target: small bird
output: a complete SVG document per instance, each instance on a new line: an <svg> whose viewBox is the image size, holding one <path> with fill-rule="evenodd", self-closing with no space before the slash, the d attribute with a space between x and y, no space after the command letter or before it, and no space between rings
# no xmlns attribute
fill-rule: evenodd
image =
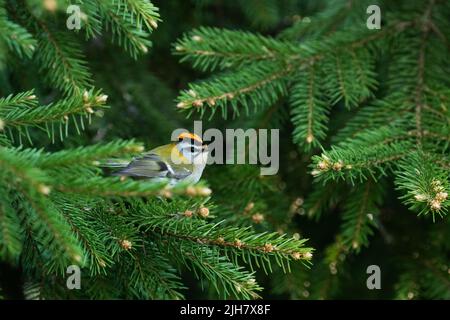
<svg viewBox="0 0 450 320"><path fill-rule="evenodd" d="M207 146L198 135L187 132L183 132L178 137L178 141L173 143L157 147L129 161L113 160L108 160L105 165L110 168L122 168L121 170L113 173L113 175L120 176L129 176L142 179L159 180L168 179L171 186L180 182L197 183L200 179L205 168L208 155Z"/></svg>

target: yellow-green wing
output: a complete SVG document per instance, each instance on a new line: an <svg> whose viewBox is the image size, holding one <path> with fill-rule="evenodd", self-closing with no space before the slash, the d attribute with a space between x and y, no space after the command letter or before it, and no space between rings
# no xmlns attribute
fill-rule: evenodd
<svg viewBox="0 0 450 320"><path fill-rule="evenodd" d="M172 161L171 156L171 152L174 145L170 144L156 148L134 159L123 169L113 174L115 175L140 177L149 178L162 178L166 177L169 178L182 179L191 174L193 167L189 164L177 164Z"/></svg>

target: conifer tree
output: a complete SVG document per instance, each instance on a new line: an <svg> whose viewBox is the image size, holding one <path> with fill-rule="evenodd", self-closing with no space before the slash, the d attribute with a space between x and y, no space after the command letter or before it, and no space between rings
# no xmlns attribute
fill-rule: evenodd
<svg viewBox="0 0 450 320"><path fill-rule="evenodd" d="M249 126L285 128L283 137L293 142L280 150L284 157L281 190L291 202L290 210L284 207L284 220L280 225L283 230L299 230L295 222L310 219L319 222L313 227L300 229L319 245L313 267L307 272L299 268L285 278L274 277L274 292L296 298L321 298L357 297L347 288L364 292L364 297L376 297L377 293L365 290L366 267L372 264L380 265L383 275L392 280L390 291L378 294L387 298L449 298L448 263L449 253L447 245L450 233L447 214L449 207L449 148L450 128L448 63L449 59L450 5L445 1L418 1L322 1L306 2L292 25L265 35L259 32L204 26L188 31L174 46L174 53L183 62L204 73L214 73L212 77L193 82L179 94L177 107L193 115L229 118L248 117ZM369 6L375 4L381 9L381 25L375 29L369 28ZM334 240L319 240L327 225L340 225L333 233ZM293 212L305 217L295 218ZM282 1L278 9L287 3Z"/></svg>
<svg viewBox="0 0 450 320"><path fill-rule="evenodd" d="M450 299L449 258L450 155L449 64L450 5L445 0L390 1L299 0L225 1L201 0L179 1L116 0L0 0L0 298L55 299L106 299L259 298L322 299L345 298ZM208 165L200 184L170 186L165 183L112 177L100 167L102 160L117 157L129 158L168 141L173 128L190 127L200 118L205 128L280 128L280 172L275 176L261 176L258 165ZM382 290L369 290L366 286L368 265L381 266ZM81 268L81 290L67 288L68 266ZM368 29L368 6L377 5L381 11L380 29ZM67 10L71 4L80 9L81 29L68 28L75 11Z"/></svg>
<svg viewBox="0 0 450 320"><path fill-rule="evenodd" d="M165 182L125 180L105 174L99 166L101 160L113 157L131 157L145 150L142 141L115 139L107 142L102 136L107 128L98 123L98 133L89 142L81 144L72 135L84 135L84 130L108 111L109 95L99 88L90 64L102 67L100 59L92 63L85 53L112 42L134 59L147 53L151 47L150 36L161 20L157 7L147 0L75 1L79 16L68 17L70 1L0 1L1 52L3 89L0 101L0 260L15 267L20 276L19 287L22 296L30 299L99 298L179 299L185 296L186 288L181 275L189 272L200 286L214 288L216 297L257 298L262 288L255 279L254 270L261 268L269 272L273 263L288 270L290 261L309 263L312 250L302 240L272 232L259 232L243 226L225 226L221 219L214 219L215 208L210 189L204 183L171 187ZM80 267L82 289L71 291L66 282L69 267ZM73 30L69 26L71 17L81 19L82 28ZM144 120L149 127L155 119L150 117ZM128 86L139 79L125 80ZM170 134L159 139L170 140ZM136 84L131 86L132 90L139 90Z"/></svg>

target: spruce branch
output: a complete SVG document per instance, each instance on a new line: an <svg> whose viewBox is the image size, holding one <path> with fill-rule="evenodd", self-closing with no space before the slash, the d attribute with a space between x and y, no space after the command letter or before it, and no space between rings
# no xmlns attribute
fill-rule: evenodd
<svg viewBox="0 0 450 320"><path fill-rule="evenodd" d="M316 39L324 36L325 35L332 35L338 27L343 25L352 17L351 13L360 5L360 2L348 1L337 1L331 4L323 7L321 11L315 12L313 19L304 19L310 17L298 17L301 19L295 19L293 25L281 31L278 38L293 41L308 39ZM361 2L361 7L365 3ZM366 8L360 8L361 11Z"/></svg>
<svg viewBox="0 0 450 320"><path fill-rule="evenodd" d="M37 24L40 29L36 31L38 34L38 46L36 52L36 58L40 65L41 72L44 72L50 84L54 87L59 89L69 97L76 95L81 96L84 90L89 90L92 86L92 77L79 43L70 33L64 32L54 31L43 21L36 18Z"/></svg>
<svg viewBox="0 0 450 320"><path fill-rule="evenodd" d="M172 187L168 187L168 182L151 182L143 181L123 180L120 178L108 178L100 177L80 178L76 176L67 181L54 181L53 186L58 190L64 193L69 193L83 195L95 195L101 197L142 197L159 196L167 198L178 195L209 195L209 189L200 185L193 186L179 185Z"/></svg>
<svg viewBox="0 0 450 320"><path fill-rule="evenodd" d="M295 128L293 134L295 143L300 144L305 150L309 150L311 147L320 145L320 141L324 139L326 134L330 103L324 100L321 95L320 86L320 80L318 80L317 69L316 65L311 65L299 78L297 82L292 86L290 97L292 120Z"/></svg>
<svg viewBox="0 0 450 320"><path fill-rule="evenodd" d="M450 91L448 77L448 39L450 4L438 0L381 5L383 20L382 30L368 30L365 25L367 1L308 2L244 1L238 4L213 3L214 8L230 10L237 6L250 21L270 28L270 36L242 31L200 27L184 35L174 46L174 54L200 71L221 71L212 77L189 85L178 97L178 108L189 112L233 114L250 113L255 116L240 118L236 125L248 127L280 127L292 132L295 146L283 139L280 176L260 178L257 166L237 166L225 169L208 168L206 175L215 192L210 202L211 190L203 184L171 187L165 182L137 181L124 177L105 177L101 170L104 159L127 158L142 152L142 145L134 141L118 141L67 149L82 137L75 137L47 148L38 129L44 129L54 141L57 134L65 138L72 125L79 132L92 115L102 115L107 97L92 87L92 77L83 53L98 49L103 43L103 30L112 35L112 41L135 57L149 50L149 36L160 17L152 2L141 0L72 1L82 8L82 25L90 44L81 44L78 33L65 30L66 4L62 1L0 0L0 28L9 32L0 34L0 60L6 71L0 80L6 93L0 100L0 259L18 267L23 277L26 298L181 299L185 289L182 279L195 277L210 297L254 299L262 293L253 271L257 269L274 274L275 294L297 298L351 298L344 276L353 270L356 261L348 258L368 247L377 228L382 236L369 249L376 254L383 242L396 259L380 261L401 274L385 274L398 283L393 292L382 292L400 298L448 298L450 290L448 278L448 224L402 220L403 210L391 202L394 195L384 183L393 179L400 199L409 209L427 218L447 215L449 204ZM110 68L112 77L105 77L93 59L96 78L106 87L117 77L109 89L118 106L113 127L101 124L95 142L114 135L134 136L142 117L159 124L150 131L168 131L162 124L168 115L157 106L147 106L148 88L166 86L126 66L118 56L95 52L91 58L106 57L119 61L120 69ZM335 219L326 213L342 213L337 236L320 251L309 271L313 251L299 234L311 233L319 246L333 238L315 234L315 228L300 223L305 217ZM83 267L82 290L67 290L65 270L73 262ZM311 168L315 183L311 193L303 165L310 155L298 152L297 147L309 153L320 147L322 152L313 156ZM389 240L379 218L383 203L396 210L383 207L394 241ZM38 141L42 149L23 148L22 137ZM278 28L298 19L299 23L275 37ZM34 86L46 105L41 105L30 87ZM41 80L28 70L41 69L44 75ZM201 26L206 20L195 14L195 21ZM168 11L168 18L180 15ZM52 99L61 92L64 98ZM296 232L292 238L284 232ZM281 272L292 271L286 278ZM188 24L191 18L183 12ZM303 15L311 16L309 24ZM124 118L124 111L133 117Z"/></svg>
<svg viewBox="0 0 450 320"><path fill-rule="evenodd" d="M86 40L92 39L101 35L102 33L102 27L103 27L101 14L99 9L95 1L76 0L75 3L80 7L81 15L81 21L82 25L81 26L84 31Z"/></svg>
<svg viewBox="0 0 450 320"><path fill-rule="evenodd" d="M121 1L117 2L113 0L108 0L104 1L96 0L99 10L101 11L106 29L112 33L112 38L113 42L117 42L119 46L123 46L125 50L134 58L136 59L138 55L147 53L151 43L148 39L149 33L139 28L135 28L133 21L135 13L131 13L128 9L129 2ZM144 14L148 16L154 15L153 10L140 12L140 17ZM151 5L147 3L146 7ZM133 10L137 10L135 6ZM133 1L136 3L140 1Z"/></svg>
<svg viewBox="0 0 450 320"><path fill-rule="evenodd" d="M244 64L266 61L283 62L287 64L294 64L300 68L333 53L342 53L356 51L371 43L388 36L392 36L411 26L412 22L404 21L387 26L382 31L372 32L357 30L348 30L337 33L335 37L321 41L311 40L299 46L289 42L246 32L212 28L200 28L190 32L177 42L175 46L174 54L182 56L181 61L189 61L197 68L203 71L238 67Z"/></svg>
<svg viewBox="0 0 450 320"><path fill-rule="evenodd" d="M0 112L4 112L9 111L15 108L29 108L37 106L38 102L34 93L34 89L29 91L26 91L15 95L11 94L6 97L0 98Z"/></svg>
<svg viewBox="0 0 450 320"><path fill-rule="evenodd" d="M95 113L95 109L106 108L105 104L107 96L98 91L91 90L83 92L83 95L77 95L46 105L40 106L36 106L32 108L24 108L19 104L12 105L8 108L0 108L0 118L3 122L5 127L11 127L20 130L29 126L36 126L45 130L54 141L55 134L55 122L59 127L59 133L61 140L68 135L68 130L70 122L70 117L72 117L74 125L78 132L85 127L83 118L87 118L90 123L91 115ZM36 98L33 96L28 96L32 100ZM77 116L79 117L80 125L78 123Z"/></svg>
<svg viewBox="0 0 450 320"><path fill-rule="evenodd" d="M107 273L107 268L111 266L114 262L105 244L110 239L97 231L101 228L96 229L92 226L97 226L98 222L92 216L88 217L86 216L91 209L85 202L82 203L83 207L78 206L76 202L74 203L73 198L61 193L54 191L51 196L51 200L59 209L62 215L70 226L71 230L76 236L82 247L85 259L83 263L89 270L90 275L94 276Z"/></svg>
<svg viewBox="0 0 450 320"><path fill-rule="evenodd" d="M448 196L450 189L448 178L448 172L434 163L437 156L416 152L407 157L399 163L398 169L396 171L396 178L395 182L398 189L405 193L401 198L406 205L408 205L411 210L415 211L420 215L426 215L431 213L434 221L436 213L442 217L447 213L450 203Z"/></svg>
<svg viewBox="0 0 450 320"><path fill-rule="evenodd" d="M351 48L349 53L338 53L324 58L325 87L333 105L342 99L348 108L355 107L364 100L372 96L372 91L376 90L377 84L375 74L372 69L374 65L371 55L364 49L353 50Z"/></svg>
<svg viewBox="0 0 450 320"><path fill-rule="evenodd" d="M33 231L34 237L49 250L54 258L48 267L47 272L65 272L64 264L70 261L78 263L82 262L82 252L67 223L62 217L55 206L48 200L48 194L52 191L48 184L49 179L42 171L30 167L25 160L12 154L7 152L3 147L0 151L0 163L4 171L4 178L16 188L21 196L20 205L27 214L25 219Z"/></svg>
<svg viewBox="0 0 450 320"><path fill-rule="evenodd" d="M373 234L373 228L376 227L376 221L379 211L377 206L381 204L382 196L382 184L369 180L368 180L351 193L346 201L343 213L343 222L341 226L342 243L349 248L359 252L362 246L367 246L369 241L368 237Z"/></svg>
<svg viewBox="0 0 450 320"><path fill-rule="evenodd" d="M144 150L143 145L132 140L129 141L119 140L107 143L99 143L94 145L79 147L75 149L68 149L52 153L40 154L36 165L42 168L51 168L64 166L65 167L75 165L83 165L81 164L98 165L100 160L112 157L130 156L138 153Z"/></svg>
<svg viewBox="0 0 450 320"><path fill-rule="evenodd" d="M173 252L172 259L176 260L181 264L193 271L195 276L200 280L205 279L212 285L218 295L223 298L237 297L245 299L254 299L259 298L258 292L262 290L255 280L254 274L247 271L242 267L230 262L226 256L220 255L217 251L212 248L206 247L194 247L189 243L176 243L173 241L169 241L166 248L162 247L166 251ZM202 288L206 285L201 281Z"/></svg>
<svg viewBox="0 0 450 320"><path fill-rule="evenodd" d="M308 194L305 200L304 204L304 208L308 217L312 219L319 220L323 214L334 209L342 196L343 195L336 192L336 191L344 187L340 183L334 182L330 182L324 186L321 184L315 184L312 192Z"/></svg>
<svg viewBox="0 0 450 320"><path fill-rule="evenodd" d="M135 20L138 28L142 28L144 24L150 33L152 30L157 28L157 22L161 20L158 12L158 8L153 5L150 1L142 0L119 0L116 5L120 8L124 8L130 12L130 17L132 22Z"/></svg>
<svg viewBox="0 0 450 320"><path fill-rule="evenodd" d="M221 222L214 224L208 223L201 219L195 219L188 217L177 211L167 212L162 207L150 213L147 208L137 204L131 211L133 216L133 220L146 232L152 231L167 237L177 239L181 241L201 246L214 247L228 253L233 257L242 257L244 261L250 264L254 263L259 267L271 269L269 257L273 257L277 264L284 268L289 268L288 262L291 260L299 260L307 263L312 257L312 248L304 247L305 239L299 240L274 233L254 233L250 228L220 227ZM169 210L175 208L167 204Z"/></svg>
<svg viewBox="0 0 450 320"><path fill-rule="evenodd" d="M0 1L0 39L6 43L10 50L12 50L21 58L31 58L37 46L37 41L26 29L19 25L9 20L7 12L4 6L4 1Z"/></svg>
<svg viewBox="0 0 450 320"><path fill-rule="evenodd" d="M5 147L9 147L11 146L11 142L8 138L4 133L0 132L0 146ZM0 120L0 124L1 126L1 122Z"/></svg>
<svg viewBox="0 0 450 320"><path fill-rule="evenodd" d="M353 30L337 33L334 38L323 41L313 40L298 46L259 36L244 34L232 31L212 29L202 29L187 36L176 45L176 52L202 69L236 67L245 64L242 69L236 72L217 76L208 81L197 84L190 84L190 90L183 91L177 100L180 109L199 110L203 113L207 106L216 109L216 102L222 109L222 116L226 116L225 100L229 101L235 114L239 112L235 104L241 103L248 113L248 99L232 99L236 96L247 96L255 106L273 104L279 94L285 95L284 86L288 85L293 74L301 74L304 69L313 64L323 61L322 73L327 77L326 88L333 104L342 98L350 107L370 96L372 90L377 86L372 69L374 63L363 64L359 62L352 62L352 57L361 60L368 57L367 51L364 47L369 45L373 46L379 40L393 35L403 31L412 22L400 22L387 26L384 30L377 32L357 31ZM227 51L229 41L223 41L219 34L233 39L240 35L249 38L249 45L235 39L236 46ZM255 61L245 57L255 50L255 42L257 47L269 45L268 53L260 54ZM215 33L215 40L207 40L205 46L201 38ZM278 95L261 95L271 89ZM343 61L347 61L351 68L342 66ZM205 47L211 42L214 44L214 48ZM361 79L359 83L352 81L356 78Z"/></svg>
<svg viewBox="0 0 450 320"><path fill-rule="evenodd" d="M351 138L354 138L367 131L385 126L387 123L391 123L406 130L410 121L410 104L404 100L404 94L394 93L388 96L376 100L360 107L358 111L333 138L334 142L341 142Z"/></svg>
<svg viewBox="0 0 450 320"><path fill-rule="evenodd" d="M224 30L216 28L201 27L186 34L175 43L174 54L181 56L180 62L190 62L194 68L204 71L213 71L217 69L221 70L261 61L284 61L289 56L299 54L302 52L300 48L289 43L277 40L257 34L240 31Z"/></svg>
<svg viewBox="0 0 450 320"><path fill-rule="evenodd" d="M232 110L239 115L239 105L241 105L248 114L250 106L256 108L263 104L264 106L269 105L276 101L278 97L286 94L286 86L284 77L289 74L292 70L291 66L282 66L275 64L259 63L236 73L223 75L202 83L195 84L191 84L189 90L183 91L178 99L177 107L181 109L191 109L203 112L203 106L207 104L214 113L216 109L221 108L224 117L227 113L227 104L231 104Z"/></svg>
<svg viewBox="0 0 450 320"><path fill-rule="evenodd" d="M184 298L182 294L179 291L186 288L182 285L180 276L176 272L176 270L172 267L168 258L164 253L159 250L158 246L152 243L147 243L145 253L137 255L133 255L133 263L129 267L129 274L130 284L136 297L147 299L180 299Z"/></svg>
<svg viewBox="0 0 450 320"><path fill-rule="evenodd" d="M0 193L3 195L0 199L0 257L2 260L9 261L16 264L22 249L23 238L20 225L20 221L15 212L12 200L8 193L9 192L4 186L0 185Z"/></svg>
<svg viewBox="0 0 450 320"><path fill-rule="evenodd" d="M375 130L367 130L351 140L345 141L337 146L332 147L330 151L323 152L321 156L313 156L312 175L324 181L339 179L348 179L354 184L356 180L363 181L370 177L376 180L380 177L387 174L387 169L398 160L408 155L408 150L412 147L411 136L403 134L402 129L386 126Z"/></svg>
<svg viewBox="0 0 450 320"><path fill-rule="evenodd" d="M434 4L435 0L430 0L421 20L422 23L421 28L422 33L421 36L418 63L417 83L415 91L416 92L415 99L415 105L416 129L418 133L417 141L420 147L422 141L422 119L423 97L424 86L425 54L425 50L430 30L429 22Z"/></svg>

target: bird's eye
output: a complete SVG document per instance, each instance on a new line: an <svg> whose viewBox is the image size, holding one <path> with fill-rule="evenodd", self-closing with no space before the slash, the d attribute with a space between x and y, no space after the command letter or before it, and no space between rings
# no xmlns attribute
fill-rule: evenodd
<svg viewBox="0 0 450 320"><path fill-rule="evenodd" d="M180 142L184 141L183 140L183 138L181 137L177 140Z"/></svg>
<svg viewBox="0 0 450 320"><path fill-rule="evenodd" d="M195 152L195 148L193 147L191 147L190 150L193 154Z"/></svg>

